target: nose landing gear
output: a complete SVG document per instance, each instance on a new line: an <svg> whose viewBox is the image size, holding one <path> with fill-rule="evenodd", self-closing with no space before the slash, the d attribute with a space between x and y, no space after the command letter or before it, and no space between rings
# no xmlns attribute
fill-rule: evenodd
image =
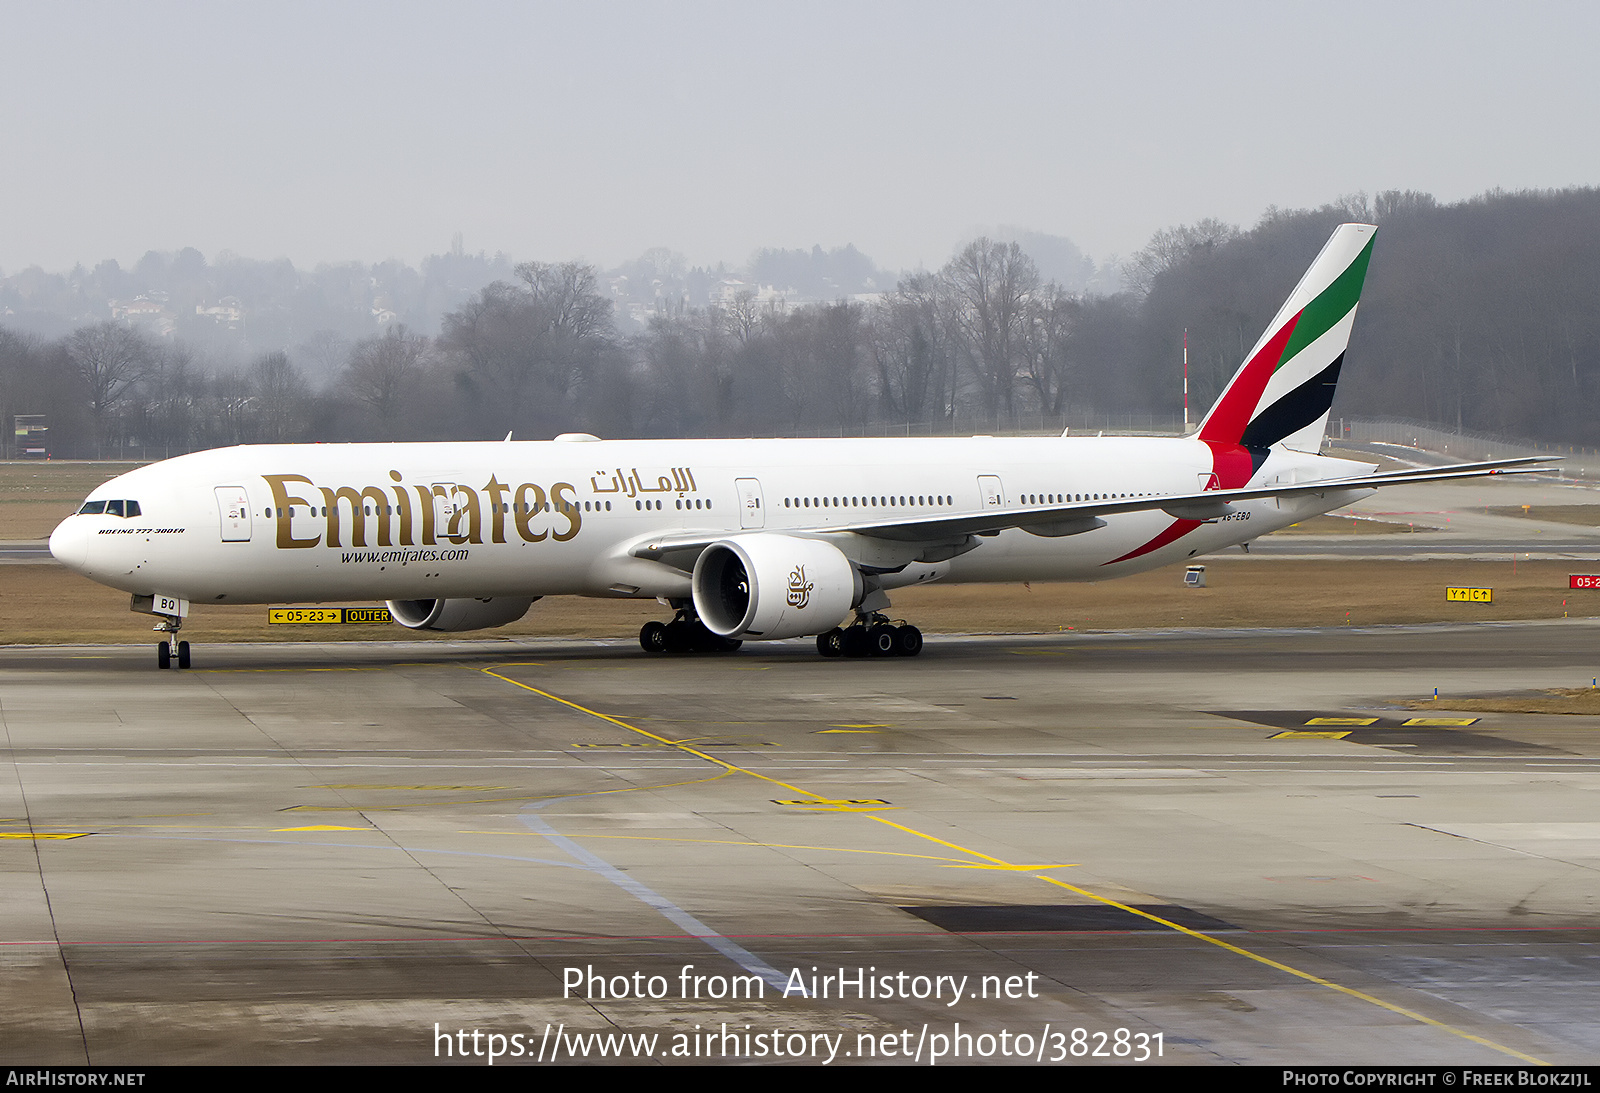
<svg viewBox="0 0 1600 1093"><path fill-rule="evenodd" d="M177 640L176 635L181 627L182 619L175 616L161 616L162 620L153 628L156 633L167 635L157 644L157 665L159 669L170 669L175 659L179 669L187 669L191 667L190 642Z"/></svg>

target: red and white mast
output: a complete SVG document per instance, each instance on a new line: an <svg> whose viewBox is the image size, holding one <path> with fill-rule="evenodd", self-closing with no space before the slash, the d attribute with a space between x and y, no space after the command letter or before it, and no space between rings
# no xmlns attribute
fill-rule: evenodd
<svg viewBox="0 0 1600 1093"><path fill-rule="evenodd" d="M1187 327L1185 328L1183 336L1183 399L1184 421L1184 433L1188 434L1190 423L1189 404Z"/></svg>

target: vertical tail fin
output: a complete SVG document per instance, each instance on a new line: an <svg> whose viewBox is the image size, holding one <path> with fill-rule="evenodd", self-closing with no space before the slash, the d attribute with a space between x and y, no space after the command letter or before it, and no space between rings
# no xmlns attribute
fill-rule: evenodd
<svg viewBox="0 0 1600 1093"><path fill-rule="evenodd" d="M1199 427L1200 440L1261 450L1277 444L1298 451L1316 452L1321 444L1377 229L1372 225L1346 224L1338 227Z"/></svg>

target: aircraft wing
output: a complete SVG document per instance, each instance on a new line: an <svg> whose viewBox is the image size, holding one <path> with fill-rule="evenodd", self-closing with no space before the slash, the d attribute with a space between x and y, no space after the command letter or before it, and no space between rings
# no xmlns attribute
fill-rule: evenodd
<svg viewBox="0 0 1600 1093"><path fill-rule="evenodd" d="M1209 490L1185 494L1154 495L942 515L823 524L807 527L782 529L785 534L808 535L850 533L901 542L936 542L962 539L970 535L989 536L1014 527L1048 537L1080 534L1105 525L1102 516L1160 509L1179 519L1211 520L1228 514L1232 502L1273 497L1289 497L1344 491L1356 492L1395 485L1536 472L1556 457L1521 457L1430 468L1420 468L1267 486ZM762 534L754 529L745 532L727 531L712 533L689 531L652 536L631 548L633 556L655 559L681 551L692 551L738 534Z"/></svg>

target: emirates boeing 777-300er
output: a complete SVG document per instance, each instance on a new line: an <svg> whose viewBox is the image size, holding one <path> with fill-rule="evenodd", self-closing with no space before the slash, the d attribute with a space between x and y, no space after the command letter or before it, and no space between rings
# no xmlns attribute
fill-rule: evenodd
<svg viewBox="0 0 1600 1093"><path fill-rule="evenodd" d="M570 433L549 441L243 446L168 459L109 480L53 532L49 548L62 565L131 595L133 610L157 616L159 666L190 665L189 645L175 637L194 605L383 600L401 626L436 631L471 631L515 622L539 597L558 595L657 599L676 616L644 625L640 644L652 653L725 652L743 641L815 636L824 656L915 655L923 646L920 631L887 615L892 590L932 582L1090 581L1136 573L1235 545L1358 499L1384 485L1494 474L1534 460L1504 460L1379 474L1370 464L1318 455L1375 236L1372 225L1347 224L1337 229L1193 435L1179 437L997 437L889 439L604 440Z"/></svg>

